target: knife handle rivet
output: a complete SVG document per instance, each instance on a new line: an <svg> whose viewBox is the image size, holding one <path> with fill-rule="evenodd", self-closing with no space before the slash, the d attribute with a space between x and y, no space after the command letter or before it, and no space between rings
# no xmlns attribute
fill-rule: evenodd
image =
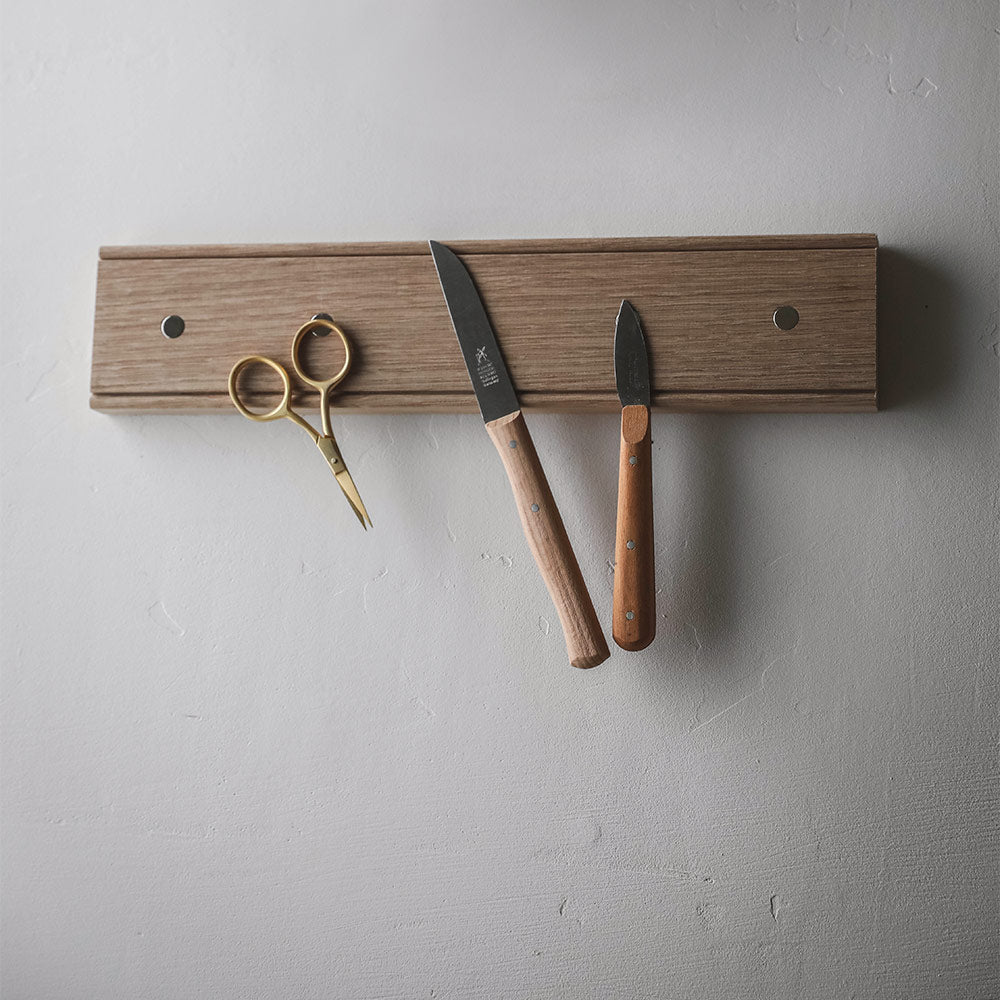
<svg viewBox="0 0 1000 1000"><path fill-rule="evenodd" d="M635 548L635 544L634 540L628 540L626 544L627 549L632 550Z"/></svg>
<svg viewBox="0 0 1000 1000"><path fill-rule="evenodd" d="M538 512L539 510L539 505L536 503L532 503L530 507L531 511L534 512Z"/></svg>
<svg viewBox="0 0 1000 1000"><path fill-rule="evenodd" d="M635 615L633 611L628 611L625 616L627 620L631 621L635 619Z"/></svg>
<svg viewBox="0 0 1000 1000"><path fill-rule="evenodd" d="M512 450L517 448L517 443L514 439L509 442L509 446Z"/></svg>
<svg viewBox="0 0 1000 1000"><path fill-rule="evenodd" d="M629 464L633 466L637 465L637 457L633 455L629 457Z"/></svg>

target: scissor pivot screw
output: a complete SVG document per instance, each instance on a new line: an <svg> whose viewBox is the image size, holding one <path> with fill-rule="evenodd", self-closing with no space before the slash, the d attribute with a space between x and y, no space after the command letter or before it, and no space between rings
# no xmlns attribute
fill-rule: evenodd
<svg viewBox="0 0 1000 1000"><path fill-rule="evenodd" d="M171 314L163 318L160 325L160 329L164 336L170 339L176 339L184 332L185 326L183 318L178 315Z"/></svg>

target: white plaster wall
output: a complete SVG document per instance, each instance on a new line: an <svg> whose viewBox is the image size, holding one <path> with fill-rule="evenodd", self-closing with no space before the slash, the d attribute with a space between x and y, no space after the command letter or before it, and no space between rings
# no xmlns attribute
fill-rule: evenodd
<svg viewBox="0 0 1000 1000"><path fill-rule="evenodd" d="M992 998L1000 991L997 954L997 4L877 0L694 0L688 3L164 2L5 0L3 8L3 998L630 997ZM884 412L873 415L655 417L660 634L652 647L580 673L567 666L557 621L522 536L501 466L477 416L343 417L339 439L377 526L365 536L299 431L226 417L108 417L87 409L96 252L101 244L854 231L879 234ZM618 418L535 416L528 420L592 591L609 626Z"/></svg>

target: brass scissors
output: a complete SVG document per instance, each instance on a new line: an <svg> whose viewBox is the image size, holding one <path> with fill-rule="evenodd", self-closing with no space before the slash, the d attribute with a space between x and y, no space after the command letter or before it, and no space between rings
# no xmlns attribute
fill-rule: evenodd
<svg viewBox="0 0 1000 1000"><path fill-rule="evenodd" d="M352 358L349 340L341 328L330 320L318 317L303 324L296 333L293 341L291 353L294 371L304 384L319 391L322 426L322 434L318 433L308 422L291 408L292 387L289 375L284 366L270 358L257 355L244 357L233 366L228 379L228 390L234 405L241 414L251 420L264 422L284 418L292 420L308 433L328 463L338 483L365 530L372 522L344 462L333 434L330 419L330 392L347 375ZM304 372L299 356L302 340L308 334L318 330L336 333L344 346L345 360L339 372L327 380L315 380ZM264 413L256 413L247 408L240 398L237 387L238 376L247 367L256 364L263 364L278 372L283 384L283 397L274 408Z"/></svg>

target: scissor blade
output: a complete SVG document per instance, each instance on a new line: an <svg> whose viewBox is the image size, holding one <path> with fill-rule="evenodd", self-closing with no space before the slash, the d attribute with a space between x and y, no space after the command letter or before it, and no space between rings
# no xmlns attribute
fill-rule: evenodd
<svg viewBox="0 0 1000 1000"><path fill-rule="evenodd" d="M519 410L519 405L509 374L482 301L470 275L464 265L450 249L433 240L429 244L447 306L463 355L484 421L488 423Z"/></svg>
<svg viewBox="0 0 1000 1000"><path fill-rule="evenodd" d="M369 525L373 527L371 520L349 472L345 469L336 474L337 481L365 531Z"/></svg>
<svg viewBox="0 0 1000 1000"><path fill-rule="evenodd" d="M614 346L615 375L618 394L622 405L650 405L650 379L647 350L639 316L629 300L622 300L616 323L616 332Z"/></svg>
<svg viewBox="0 0 1000 1000"><path fill-rule="evenodd" d="M332 436L320 436L316 443L319 449L327 461L337 481L363 526L367 531L367 525L373 525L339 451L337 444Z"/></svg>

